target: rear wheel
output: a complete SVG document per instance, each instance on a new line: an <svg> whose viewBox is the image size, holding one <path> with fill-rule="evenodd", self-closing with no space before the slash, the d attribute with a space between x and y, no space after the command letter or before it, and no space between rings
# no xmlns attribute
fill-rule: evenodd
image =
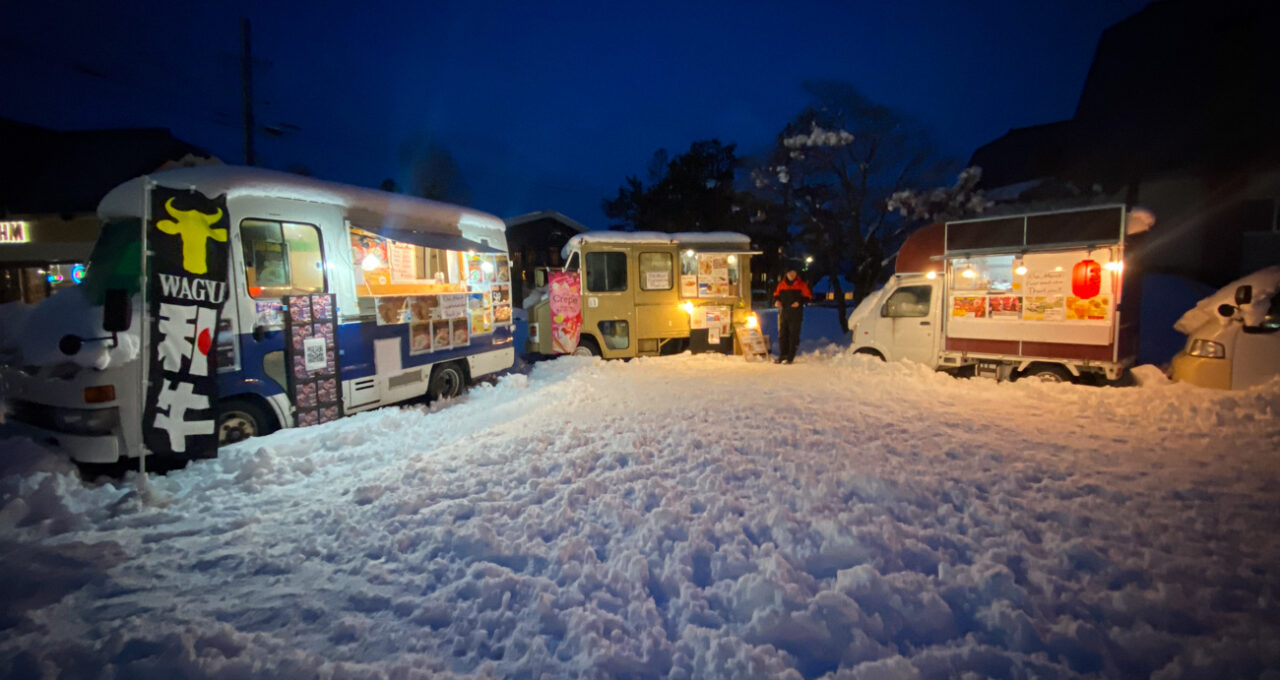
<svg viewBox="0 0 1280 680"><path fill-rule="evenodd" d="M1034 364L1020 374L1019 379L1026 379L1049 383L1072 383L1073 377L1069 371L1064 367L1058 365L1048 364Z"/></svg>
<svg viewBox="0 0 1280 680"><path fill-rule="evenodd" d="M855 351L855 354L871 356L885 362L885 357L879 352L873 349L866 348L862 348Z"/></svg>
<svg viewBox="0 0 1280 680"><path fill-rule="evenodd" d="M597 343L593 337L586 335L580 337L578 345L574 350L573 355L578 356L601 356L601 352Z"/></svg>
<svg viewBox="0 0 1280 680"><path fill-rule="evenodd" d="M219 446L233 444L252 437L268 434L276 428L274 422L260 405L248 400L238 399L229 399L220 403L217 429Z"/></svg>
<svg viewBox="0 0 1280 680"><path fill-rule="evenodd" d="M432 370L428 388L428 400L433 401L457 397L461 394L466 385L465 371L456 363L452 362L435 366Z"/></svg>

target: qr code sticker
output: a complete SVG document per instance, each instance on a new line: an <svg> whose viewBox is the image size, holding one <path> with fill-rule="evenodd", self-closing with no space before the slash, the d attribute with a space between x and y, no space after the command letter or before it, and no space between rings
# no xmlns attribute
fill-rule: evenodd
<svg viewBox="0 0 1280 680"><path fill-rule="evenodd" d="M321 364L325 364L327 360L325 348L324 344L320 343L309 343L305 345L305 363L308 365Z"/></svg>

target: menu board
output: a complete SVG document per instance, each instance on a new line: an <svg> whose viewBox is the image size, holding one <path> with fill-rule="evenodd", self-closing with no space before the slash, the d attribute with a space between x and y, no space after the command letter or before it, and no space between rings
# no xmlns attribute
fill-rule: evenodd
<svg viewBox="0 0 1280 680"><path fill-rule="evenodd" d="M414 246L407 244L394 241L389 243L390 263L390 274L392 283L403 283L417 281L417 275L414 257Z"/></svg>
<svg viewBox="0 0 1280 680"><path fill-rule="evenodd" d="M295 411L295 424L300 427L336 420L343 415L337 354L334 300L331 294L285 297L283 306L286 337L286 364L289 368L288 387Z"/></svg>

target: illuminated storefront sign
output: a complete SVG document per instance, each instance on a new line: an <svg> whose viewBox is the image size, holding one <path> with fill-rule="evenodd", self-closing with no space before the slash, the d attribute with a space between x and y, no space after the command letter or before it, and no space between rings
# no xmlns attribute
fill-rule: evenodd
<svg viewBox="0 0 1280 680"><path fill-rule="evenodd" d="M0 244L28 243L30 239L29 223L24 221L0 221Z"/></svg>

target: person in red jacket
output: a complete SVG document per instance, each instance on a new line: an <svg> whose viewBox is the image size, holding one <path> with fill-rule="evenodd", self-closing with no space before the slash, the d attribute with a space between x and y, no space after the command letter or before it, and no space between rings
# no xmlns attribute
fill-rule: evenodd
<svg viewBox="0 0 1280 680"><path fill-rule="evenodd" d="M812 294L807 284L799 277L796 268L790 268L777 286L773 294L774 305L780 309L778 330L779 346L779 355L775 363L793 363L800 338L804 305L812 299Z"/></svg>

